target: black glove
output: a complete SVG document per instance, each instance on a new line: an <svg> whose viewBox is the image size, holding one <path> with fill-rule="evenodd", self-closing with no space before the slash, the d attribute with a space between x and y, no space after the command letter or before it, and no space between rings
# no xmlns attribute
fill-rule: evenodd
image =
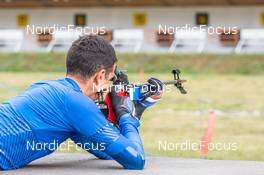
<svg viewBox="0 0 264 175"><path fill-rule="evenodd" d="M144 95L142 99L138 101L134 101L135 110L133 114L133 116L137 117L140 120L141 117L146 108L147 108L153 105L158 101L161 99L163 92L164 84L159 80L155 78L150 78L148 81L149 85L150 83L151 90Z"/></svg>
<svg viewBox="0 0 264 175"><path fill-rule="evenodd" d="M119 121L120 117L124 115L125 114L129 113L132 115L134 109L134 105L133 103L128 96L119 96L118 94L124 87L121 86L124 84L128 84L128 79L127 75L120 71L119 71L115 74L117 74L117 77L113 83L113 84L117 86L112 86L111 91L111 100L113 108L117 117L117 121Z"/></svg>
<svg viewBox="0 0 264 175"><path fill-rule="evenodd" d="M119 92L116 92L115 87L112 87L111 90L111 100L114 111L117 117L117 121L119 121L120 117L124 115L125 114L130 113L132 115L134 109L134 105L133 103L128 96L119 96L117 93Z"/></svg>

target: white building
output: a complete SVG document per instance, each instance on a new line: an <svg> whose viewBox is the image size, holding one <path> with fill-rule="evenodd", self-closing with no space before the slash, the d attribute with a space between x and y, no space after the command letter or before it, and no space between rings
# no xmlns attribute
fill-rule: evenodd
<svg viewBox="0 0 264 175"><path fill-rule="evenodd" d="M187 26L197 26L197 24L205 24L210 27L235 27L241 30L246 28L261 29L264 27L264 1L254 0L235 0L231 1L223 0L216 0L212 2L208 0L186 0L186 2L169 0L118 0L91 0L87 1L75 0L32 0L28 1L24 0L6 0L0 2L0 29L25 29L25 27L53 27L85 26L93 30L97 34L99 29L144 29L145 37L144 42L148 43L152 43L156 41L156 32L160 26L164 26L174 28ZM26 36L23 49L34 49L27 44L32 44L32 36ZM216 42L216 36L212 37L208 37L208 42Z"/></svg>

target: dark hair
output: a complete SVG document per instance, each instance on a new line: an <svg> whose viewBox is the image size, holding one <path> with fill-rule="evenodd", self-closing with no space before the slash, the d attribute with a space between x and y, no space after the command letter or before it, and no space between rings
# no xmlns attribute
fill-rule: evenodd
<svg viewBox="0 0 264 175"><path fill-rule="evenodd" d="M116 55L113 47L105 40L101 37L96 35L85 35L80 37L78 37L80 38L73 42L67 54L66 66L67 68L67 74L72 75L77 75L84 79L90 78L94 74L101 69L106 69L106 74L109 74L110 70L117 61Z"/></svg>

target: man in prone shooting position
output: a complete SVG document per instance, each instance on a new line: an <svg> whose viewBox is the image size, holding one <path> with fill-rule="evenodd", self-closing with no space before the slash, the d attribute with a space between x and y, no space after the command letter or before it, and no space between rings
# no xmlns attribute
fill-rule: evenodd
<svg viewBox="0 0 264 175"><path fill-rule="evenodd" d="M93 144L103 145L103 149L87 149L89 152L102 159L114 159L126 169L143 169L145 162L144 150L138 130L140 117L145 109L153 104L160 99L163 83L157 79L151 78L148 82L155 86L159 86L156 91L150 93L136 103L132 102L128 96L119 96L117 92L111 91L110 97L113 109L117 118L117 122L118 128L111 124L97 106L95 102L98 98L98 91L94 91L94 86L101 88L109 85L110 81L114 75L117 60L113 47L100 37L91 35L84 35L74 42L68 52L66 64L67 68L66 78L56 80L42 81L33 84L24 92L4 103L0 105L0 170L10 170L19 168L28 164L32 161L50 154L55 150L49 149L48 144L55 141L60 144L70 137L74 142L84 146L90 146ZM45 146L40 150L30 149L29 144L41 144ZM128 82L127 77L123 74L119 80L120 82Z"/></svg>

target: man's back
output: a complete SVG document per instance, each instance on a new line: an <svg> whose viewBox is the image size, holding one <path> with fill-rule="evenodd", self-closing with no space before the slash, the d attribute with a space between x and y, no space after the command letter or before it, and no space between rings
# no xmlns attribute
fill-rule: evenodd
<svg viewBox="0 0 264 175"><path fill-rule="evenodd" d="M0 107L0 157L1 165L4 165L3 169L13 168L17 168L39 157L41 157L50 153L54 150L49 147L47 143L55 142L59 144L71 136L73 130L69 121L66 117L67 109L66 105L67 101L67 94L71 91L81 92L77 84L72 80L68 78L64 79L38 82L32 85L24 92L4 103Z"/></svg>

